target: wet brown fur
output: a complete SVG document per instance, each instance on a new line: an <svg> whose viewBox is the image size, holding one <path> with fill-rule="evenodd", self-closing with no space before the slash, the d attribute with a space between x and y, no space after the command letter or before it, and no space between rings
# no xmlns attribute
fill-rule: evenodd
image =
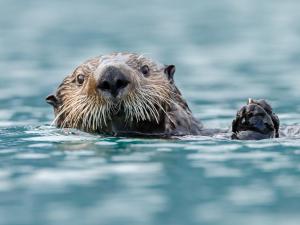
<svg viewBox="0 0 300 225"><path fill-rule="evenodd" d="M174 83L173 77L168 77L165 71L165 66L141 55L129 53L113 53L113 54L97 57L89 60L77 67L73 73L67 76L59 86L55 95L58 104L54 106L55 116L54 122L58 127L65 128L76 128L87 132L100 133L135 133L174 135L180 135L199 134L202 128L202 126L193 116L186 102L182 97L180 92ZM116 65L130 78L130 87L128 87L128 93L120 98L117 102L113 102L109 99L101 94L97 89L97 80L101 78L101 72L106 65ZM144 65L148 65L150 69L149 76L146 77L141 74L140 69ZM78 74L82 74L86 77L84 83L80 86L76 81Z"/></svg>

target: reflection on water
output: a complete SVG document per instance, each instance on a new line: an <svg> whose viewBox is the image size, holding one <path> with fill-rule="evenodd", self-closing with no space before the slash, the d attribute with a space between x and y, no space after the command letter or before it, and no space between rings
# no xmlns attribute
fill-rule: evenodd
<svg viewBox="0 0 300 225"><path fill-rule="evenodd" d="M19 132L14 128L2 129L1 136L6 135L0 149L1 166L0 179L1 214L6 215L0 218L2 224L16 224L20 223L39 224L45 221L49 224L59 223L94 224L101 220L108 224L195 224L202 222L209 224L230 224L234 223L259 224L297 224L300 191L299 166L300 155L298 140L273 140L241 142L209 138L190 138L179 140L134 139L122 138L103 138L74 131L63 131L45 126L39 128L18 128ZM19 217L13 217L13 213L17 213Z"/></svg>
<svg viewBox="0 0 300 225"><path fill-rule="evenodd" d="M75 66L89 57L113 51L131 51L143 53L164 63L172 63L177 65L176 81L197 117L208 127L228 128L236 111L249 97L270 99L283 124L300 123L299 104L300 36L300 2L296 0L282 1L235 0L214 1L202 0L189 3L177 0L162 2L157 0L142 2L135 0L128 2L117 0L112 2L54 1L47 2L4 0L0 2L0 60L0 187L0 224L79 224L138 224L226 224L298 225L300 220L299 212L300 202L300 141L296 138L244 142L205 137L189 137L173 140L104 137L87 134L76 130L61 130L48 126L54 118L51 109L44 103L44 99Z"/></svg>

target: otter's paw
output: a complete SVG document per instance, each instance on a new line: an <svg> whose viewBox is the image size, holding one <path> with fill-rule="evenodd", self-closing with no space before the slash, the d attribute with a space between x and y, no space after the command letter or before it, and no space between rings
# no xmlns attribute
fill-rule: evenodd
<svg viewBox="0 0 300 225"><path fill-rule="evenodd" d="M232 125L232 139L249 140L258 140L262 139L275 138L279 137L279 119L275 113L273 113L272 108L265 100L257 100L249 99L248 104L244 106L237 112L236 119L233 120Z"/></svg>

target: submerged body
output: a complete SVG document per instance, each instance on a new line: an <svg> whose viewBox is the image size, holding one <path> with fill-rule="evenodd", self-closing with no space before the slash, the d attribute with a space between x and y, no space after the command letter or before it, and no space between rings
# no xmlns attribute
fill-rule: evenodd
<svg viewBox="0 0 300 225"><path fill-rule="evenodd" d="M190 135L207 135L212 136L223 131L204 129L202 123L195 119L181 93L176 86L174 81L175 65L163 65L141 55L130 53L113 53L108 55L93 58L78 66L73 73L67 76L59 86L55 94L47 97L46 101L54 107L56 126L62 128L76 128L88 132L112 135L145 135L164 137ZM250 99L247 105L238 111L236 118L233 122L231 131L226 132L234 139L259 139L279 137L279 119L272 111L271 106L263 100L257 101Z"/></svg>

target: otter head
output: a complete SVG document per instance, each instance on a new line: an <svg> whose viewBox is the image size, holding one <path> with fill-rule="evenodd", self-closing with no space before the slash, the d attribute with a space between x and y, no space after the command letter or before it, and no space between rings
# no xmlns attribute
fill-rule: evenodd
<svg viewBox="0 0 300 225"><path fill-rule="evenodd" d="M262 139L275 138L279 137L279 119L275 113L273 113L272 107L264 100L257 100L249 99L247 105L242 107L237 113L236 118L232 124L232 133L233 131L232 137L233 139L250 140L257 140Z"/></svg>
<svg viewBox="0 0 300 225"><path fill-rule="evenodd" d="M150 59L140 55L128 53L114 53L90 59L76 68L74 72L65 78L58 88L55 94L47 97L46 101L54 107L55 117L55 122L58 127L75 128L89 132L108 133L112 132L116 133L124 131L135 132L154 131L163 132L164 127L162 125L168 108L172 102L173 96L177 89L174 84L173 77L175 70L175 66L171 65L167 66L157 63Z"/></svg>

